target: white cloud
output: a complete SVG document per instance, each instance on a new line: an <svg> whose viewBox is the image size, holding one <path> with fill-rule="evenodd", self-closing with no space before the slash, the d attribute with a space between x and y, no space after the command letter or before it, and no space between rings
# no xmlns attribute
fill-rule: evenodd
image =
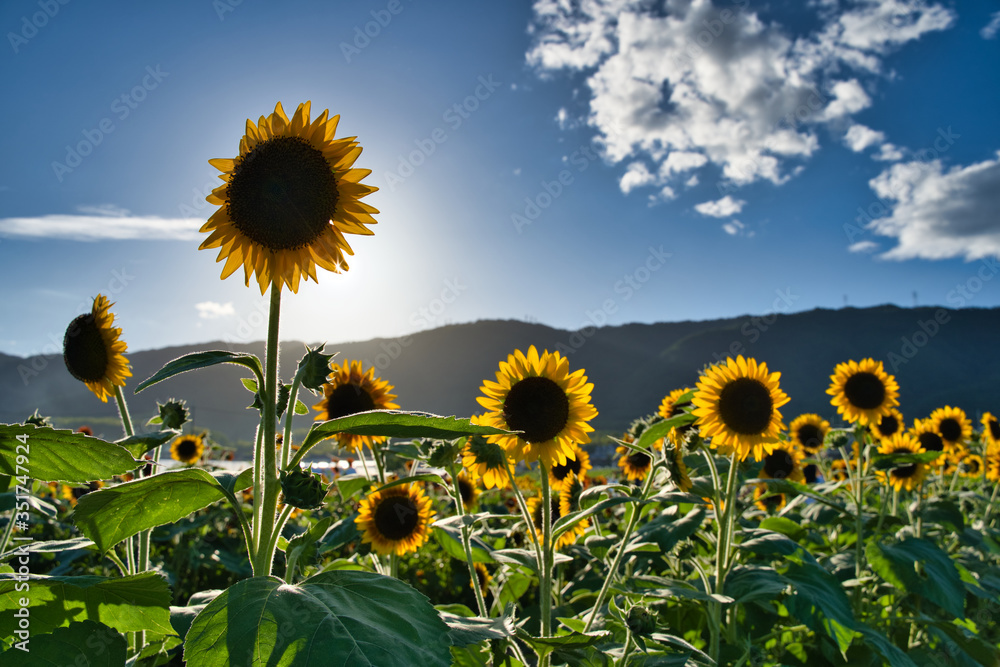
<svg viewBox="0 0 1000 667"><path fill-rule="evenodd" d="M200 237L198 230L206 222L202 219L180 218L163 218L156 216L130 216L127 211L108 205L100 207L80 207L85 214L57 214L32 217L13 217L0 219L0 236L15 238L35 239L50 238L84 241L125 240L176 240L191 241Z"/></svg>
<svg viewBox="0 0 1000 667"><path fill-rule="evenodd" d="M677 175L710 164L721 170L724 181L738 186L761 180L782 184L819 148L818 129L829 122L842 128L851 115L873 104L858 76L880 72L883 56L895 48L930 31L948 29L955 21L954 11L924 0L858 0L845 10L836 3L812 4L821 26L812 34L794 35L779 24L766 22L756 14L751 3L678 0L656 3L641 0L536 0L530 31L534 40L526 59L544 77L561 70L585 72L590 95L587 123L596 129L606 159L614 163L645 161L657 177L643 185L662 187L690 175Z"/></svg>
<svg viewBox="0 0 1000 667"><path fill-rule="evenodd" d="M876 131L866 126L859 124L853 124L848 130L844 139L847 146L854 152L860 152L873 145L884 142L885 136L883 132Z"/></svg>
<svg viewBox="0 0 1000 667"><path fill-rule="evenodd" d="M980 34L983 39L990 40L995 39L1000 29L1000 11L992 13L990 22L980 30Z"/></svg>
<svg viewBox="0 0 1000 667"><path fill-rule="evenodd" d="M86 215L108 216L119 217L125 217L129 215L130 211L114 204L107 203L99 205L80 205L76 207L78 213Z"/></svg>
<svg viewBox="0 0 1000 667"><path fill-rule="evenodd" d="M566 109L561 107L557 112L556 116L556 120L561 130L562 129L566 129L569 125L569 115Z"/></svg>
<svg viewBox="0 0 1000 667"><path fill-rule="evenodd" d="M195 307L198 311L200 319L216 319L235 315L235 310L232 302L221 303L210 301L206 301L195 304Z"/></svg>
<svg viewBox="0 0 1000 667"><path fill-rule="evenodd" d="M743 200L734 200L731 195L728 195L716 201L712 201L704 202L695 206L695 210L703 215L720 218L724 217L728 217L741 212L743 207L747 202Z"/></svg>
<svg viewBox="0 0 1000 667"><path fill-rule="evenodd" d="M625 172L621 177L619 185L622 192L626 194L637 187L649 184L655 181L653 174L651 174L645 164L641 162L634 162L629 164Z"/></svg>
<svg viewBox="0 0 1000 667"><path fill-rule="evenodd" d="M699 182L699 177L695 174L690 177L686 182L685 180L685 186L689 188L696 186Z"/></svg>
<svg viewBox="0 0 1000 667"><path fill-rule="evenodd" d="M878 249L878 244L869 240L865 240L854 243L848 247L849 252L856 253L871 253Z"/></svg>
<svg viewBox="0 0 1000 667"><path fill-rule="evenodd" d="M890 259L918 258L937 259L960 257L972 260L990 256L1000 256L1000 219L996 213L1000 208L1000 151L996 158L964 167L958 166L946 171L939 160L927 162L915 161L895 164L870 181L871 188L890 208L890 215L870 221L868 228L876 234L895 238L898 244L880 257Z"/></svg>
<svg viewBox="0 0 1000 667"><path fill-rule="evenodd" d="M879 161L897 161L903 159L904 155L903 151L892 143L886 142L880 146L880 148L878 152L872 155L872 159Z"/></svg>

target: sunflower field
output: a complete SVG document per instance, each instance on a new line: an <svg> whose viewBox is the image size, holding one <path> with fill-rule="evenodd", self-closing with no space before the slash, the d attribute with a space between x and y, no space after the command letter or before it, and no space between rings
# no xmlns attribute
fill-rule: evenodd
<svg viewBox="0 0 1000 667"><path fill-rule="evenodd" d="M218 349L185 355L133 385L124 340L105 295L94 297L92 311L69 322L63 343L66 368L102 401L117 404L124 437L113 441L54 427L38 412L21 424L0 424L0 665L223 666L657 666L684 667L1000 665L1000 420L986 412L976 425L958 406L906 418L900 411L901 387L876 359L845 360L830 371L829 414L787 415L780 374L762 360L740 357L704 367L695 387L665 386L660 405L638 406L632 426L615 438L612 468L595 469L590 452L605 439L594 436L593 384L559 352L514 349L477 391L482 413L464 418L401 410L389 381L358 362L309 348L294 368L277 368L281 301L321 269L346 272L347 234L370 234L378 211L360 200L376 189L361 182L371 172L353 167L362 150L355 137L335 138L338 119L302 103L290 119L281 108L248 124L236 158L211 160L223 182L207 199L219 207L204 225L203 249L218 249L224 279L239 270L271 297L265 358ZM252 465L234 471L209 435L184 432L190 415L183 399L168 400L138 428L128 409L125 387L136 393L187 372L209 373L219 363L241 366L259 419ZM312 471L321 445L353 460L352 470ZM304 434L292 429L295 414L315 419Z"/></svg>

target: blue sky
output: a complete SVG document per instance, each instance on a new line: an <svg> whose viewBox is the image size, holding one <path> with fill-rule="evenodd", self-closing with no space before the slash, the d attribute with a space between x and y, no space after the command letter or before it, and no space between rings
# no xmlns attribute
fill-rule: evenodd
<svg viewBox="0 0 1000 667"><path fill-rule="evenodd" d="M668 321L887 303L988 307L1000 304L995 258L1000 254L1000 84L1000 13L995 2L868 1L550 2L469 3L395 0L349 3L210 0L158 3L11 0L0 7L0 70L5 90L3 160L0 164L0 297L9 315L0 320L0 351L18 355L55 352L68 322L99 292L109 295L131 350L216 340L246 341L264 338L264 300L236 276L222 282L214 251L198 251L199 227L214 209L203 197L217 182L208 158L235 157L246 119L269 113L280 100L290 114L302 100L341 116L338 135L356 135L365 150L355 166L373 169L366 182L381 189L365 200L381 210L373 237L350 237L355 254L345 275L322 274L283 302L282 338L333 342L397 336L443 324L487 318L529 319L572 330L587 324Z"/></svg>

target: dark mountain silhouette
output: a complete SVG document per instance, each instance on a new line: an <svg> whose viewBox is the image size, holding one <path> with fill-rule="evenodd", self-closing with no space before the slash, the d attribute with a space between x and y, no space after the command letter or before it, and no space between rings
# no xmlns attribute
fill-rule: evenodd
<svg viewBox="0 0 1000 667"><path fill-rule="evenodd" d="M782 410L786 423L802 412L816 412L837 423L836 414L825 391L836 363L870 356L883 361L901 384L901 409L908 422L946 404L961 407L975 420L985 411L1000 412L1000 358L996 344L1000 323L1000 309L960 309L879 307L817 310L792 314L704 321L610 326L571 332L519 321L485 321L447 326L396 339L381 339L327 346L339 352L338 360L362 359L393 384L402 408L466 416L482 411L475 400L483 379L493 379L499 362L516 348L524 350L530 345L565 352L573 369L584 368L594 387L593 400L600 414L592 425L606 431L622 431L633 418L655 412L664 395L676 387L693 386L702 368L736 352L755 357L782 374L781 386L792 399ZM132 396L131 389L171 359L197 350L228 349L263 354L263 343L228 346L218 342L129 353L134 375L126 392L136 425L143 424L156 412L156 402L172 397L185 398L194 412L195 426L220 432L232 440L252 440L257 412L245 409L253 399L238 381L250 373L231 364L183 374ZM38 407L43 414L86 421L117 416L114 402L103 404L67 372L60 356L21 358L0 354L0 421L17 423ZM304 348L300 342L282 343L283 378L289 379ZM310 406L318 400L304 392L299 397ZM311 417L297 417L297 426L306 427Z"/></svg>

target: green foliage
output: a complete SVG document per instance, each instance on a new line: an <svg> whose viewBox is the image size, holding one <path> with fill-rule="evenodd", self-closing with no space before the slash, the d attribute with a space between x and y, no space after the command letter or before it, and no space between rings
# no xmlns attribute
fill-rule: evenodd
<svg viewBox="0 0 1000 667"><path fill-rule="evenodd" d="M94 480L102 480L127 473L140 465L127 450L116 444L75 432L28 425L12 425L0 424L0 473L14 477L26 475L41 481L57 481L75 483L84 483Z"/></svg>

